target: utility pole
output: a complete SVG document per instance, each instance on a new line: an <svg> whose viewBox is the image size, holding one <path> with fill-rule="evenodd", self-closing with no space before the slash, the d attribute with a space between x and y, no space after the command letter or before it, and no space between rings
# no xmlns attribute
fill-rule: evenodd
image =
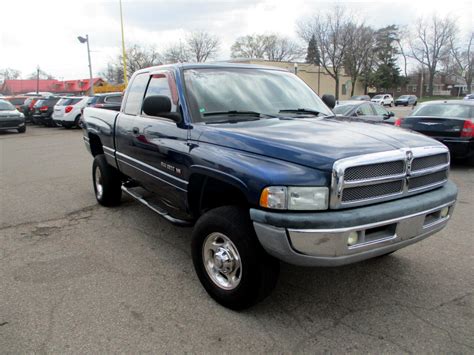
<svg viewBox="0 0 474 355"><path fill-rule="evenodd" d="M38 64L37 68L36 83L36 94L39 94L39 78L40 68Z"/></svg>
<svg viewBox="0 0 474 355"><path fill-rule="evenodd" d="M120 8L121 31L122 43L122 52L123 62L123 69L124 83L126 87L128 83L127 71L127 67L126 62L127 61L126 54L125 46L124 33L123 19L122 6L122 2L123 1L119 0Z"/></svg>

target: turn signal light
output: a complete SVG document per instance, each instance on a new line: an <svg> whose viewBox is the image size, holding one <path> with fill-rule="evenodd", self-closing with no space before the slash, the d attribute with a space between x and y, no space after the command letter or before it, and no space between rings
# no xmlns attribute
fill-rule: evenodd
<svg viewBox="0 0 474 355"><path fill-rule="evenodd" d="M74 106L67 106L65 109L65 113L68 113L72 111L73 107Z"/></svg>
<svg viewBox="0 0 474 355"><path fill-rule="evenodd" d="M461 137L465 137L470 138L474 137L474 125L473 121L469 120L465 120L464 123L463 127L461 131Z"/></svg>
<svg viewBox="0 0 474 355"><path fill-rule="evenodd" d="M397 118L395 122L394 121L394 125L400 127L402 122L403 122L403 118Z"/></svg>

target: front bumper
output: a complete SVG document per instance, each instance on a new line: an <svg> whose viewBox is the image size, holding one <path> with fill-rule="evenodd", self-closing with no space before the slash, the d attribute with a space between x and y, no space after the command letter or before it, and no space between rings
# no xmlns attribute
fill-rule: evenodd
<svg viewBox="0 0 474 355"><path fill-rule="evenodd" d="M14 129L17 129L23 127L25 124L25 119L23 118L19 118L21 119L14 119L4 120L0 120L0 130L3 131Z"/></svg>
<svg viewBox="0 0 474 355"><path fill-rule="evenodd" d="M344 210L316 213L280 213L251 209L250 213L258 239L266 251L277 258L291 264L306 266L336 266L348 264L385 254L417 242L437 232L445 227L452 214L457 195L457 188L451 181L440 188L418 195L375 205ZM357 232L359 242L351 246L347 243L349 234ZM446 216L441 215L443 210L449 211Z"/></svg>

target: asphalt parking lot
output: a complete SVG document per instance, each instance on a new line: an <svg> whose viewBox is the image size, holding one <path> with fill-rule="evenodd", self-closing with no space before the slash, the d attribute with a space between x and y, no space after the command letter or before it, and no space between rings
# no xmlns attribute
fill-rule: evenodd
<svg viewBox="0 0 474 355"><path fill-rule="evenodd" d="M208 297L194 273L190 253L190 229L173 226L131 199L124 198L121 207L106 209L96 204L91 185L91 159L82 142L80 131L29 126L26 134L0 133L0 353L181 352L251 352L474 353L474 249L473 245L474 193L474 168L454 163L451 176L461 190L454 217L445 230L419 243L388 256L340 268L312 269L283 265L278 287L266 301L244 312L234 312L221 307Z"/></svg>

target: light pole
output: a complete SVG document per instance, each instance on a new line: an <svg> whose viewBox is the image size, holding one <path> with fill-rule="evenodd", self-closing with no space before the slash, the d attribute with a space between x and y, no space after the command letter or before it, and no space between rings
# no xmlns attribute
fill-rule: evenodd
<svg viewBox="0 0 474 355"><path fill-rule="evenodd" d="M119 0L120 6L120 12L121 28L122 44L122 48L123 54L122 52L123 62L123 69L124 81L125 87L127 86L128 82L127 72L126 59L127 61L126 54L125 46L124 33L123 19L122 8L122 2L123 1Z"/></svg>
<svg viewBox="0 0 474 355"><path fill-rule="evenodd" d="M94 94L94 87L92 74L91 59L90 55L89 38L87 34L86 33L86 37L79 36L77 37L80 43L87 43L88 61L89 65L90 83L90 96L93 96Z"/></svg>
<svg viewBox="0 0 474 355"><path fill-rule="evenodd" d="M36 94L39 94L39 76L40 68L38 64L37 68L36 83Z"/></svg>

